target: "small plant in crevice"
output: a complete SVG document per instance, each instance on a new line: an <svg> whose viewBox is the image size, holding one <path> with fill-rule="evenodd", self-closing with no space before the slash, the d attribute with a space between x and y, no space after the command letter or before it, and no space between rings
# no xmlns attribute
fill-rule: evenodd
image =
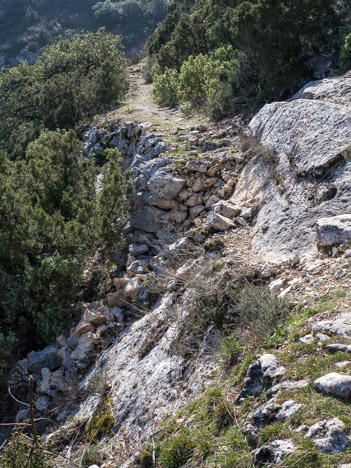
<svg viewBox="0 0 351 468"><path fill-rule="evenodd" d="M110 379L108 375L109 368L104 367L97 370L89 377L88 383L86 389L89 394L94 395L98 395L103 396L109 391L110 387Z"/></svg>

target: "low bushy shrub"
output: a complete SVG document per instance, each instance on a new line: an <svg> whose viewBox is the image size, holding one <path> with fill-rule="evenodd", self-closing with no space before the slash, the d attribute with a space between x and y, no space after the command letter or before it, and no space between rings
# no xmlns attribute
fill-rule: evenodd
<svg viewBox="0 0 351 468"><path fill-rule="evenodd" d="M239 85L239 78L240 54L230 46L220 47L208 55L202 54L195 56L190 56L183 64L178 72L174 69L166 68L163 74L154 73L154 91L156 99L159 103L171 106L178 102L184 102L201 103L212 116L217 117L221 116L228 108L235 92Z"/></svg>
<svg viewBox="0 0 351 468"><path fill-rule="evenodd" d="M29 438L20 432L22 428L20 427L14 431L10 440L1 453L0 460L0 464L1 468L52 468L54 465L53 460L53 456L45 450L45 446L40 441L33 446Z"/></svg>

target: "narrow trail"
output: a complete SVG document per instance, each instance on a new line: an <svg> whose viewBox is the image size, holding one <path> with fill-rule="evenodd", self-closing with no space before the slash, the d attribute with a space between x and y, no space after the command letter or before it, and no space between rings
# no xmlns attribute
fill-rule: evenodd
<svg viewBox="0 0 351 468"><path fill-rule="evenodd" d="M153 92L153 85L145 82L143 74L143 62L129 68L129 72L130 88L125 101L121 107L113 114L117 115L119 120L130 121L151 122L154 126L159 128L162 132L171 134L177 130L188 130L201 124L209 122L204 116L199 115L185 116L183 112L178 108L171 109L157 105L154 99Z"/></svg>

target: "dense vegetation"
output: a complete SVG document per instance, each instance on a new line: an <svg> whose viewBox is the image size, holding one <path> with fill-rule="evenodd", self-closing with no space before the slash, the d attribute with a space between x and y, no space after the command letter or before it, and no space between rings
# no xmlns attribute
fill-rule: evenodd
<svg viewBox="0 0 351 468"><path fill-rule="evenodd" d="M199 97L211 113L220 116L229 111L237 104L260 103L272 99L286 98L308 80L313 78L319 58L328 57L335 69L340 64L345 65L348 60L346 49L350 47L349 42L339 59L346 37L350 33L349 6L341 11L339 2L327 0L284 0L280 2L273 0L204 0L196 1L186 0L174 1L170 2L168 16L149 41L148 50L156 86L155 93L159 102L169 105L184 101L199 102ZM228 60L227 50L232 50L232 58ZM201 81L201 93L197 92ZM184 80L188 84L184 90Z"/></svg>
<svg viewBox="0 0 351 468"><path fill-rule="evenodd" d="M95 113L115 104L123 97L127 87L126 62L120 49L120 38L100 30L96 33L84 33L63 39L45 48L43 54L33 66L22 62L18 67L6 69L0 74L0 148L0 276L2 285L0 299L0 354L9 354L12 346L21 337L23 344L50 342L57 336L66 320L72 315L72 306L87 258L95 254L98 247L101 253L112 244L117 245L119 233L110 223L127 215L128 174L120 171L120 157L117 151L112 149L107 152L102 189L96 192L96 177L100 169L98 164L82 155L82 145L78 137L82 128Z"/></svg>
<svg viewBox="0 0 351 468"><path fill-rule="evenodd" d="M100 2L93 0L0 0L0 53L4 54L8 61L19 55L28 56L28 52L36 54L40 48L53 42L60 34L64 34L67 29L78 31L84 28L91 31L95 31L102 26L106 26L109 31L126 36L125 44L129 50L135 46L140 46L153 31L166 14L166 0L105 0Z"/></svg>

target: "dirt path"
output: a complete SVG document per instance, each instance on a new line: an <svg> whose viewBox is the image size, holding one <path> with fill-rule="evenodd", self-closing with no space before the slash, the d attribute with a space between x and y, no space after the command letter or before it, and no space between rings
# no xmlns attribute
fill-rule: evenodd
<svg viewBox="0 0 351 468"><path fill-rule="evenodd" d="M189 117L185 116L183 112L178 108L172 109L158 106L153 97L153 85L145 83L142 71L143 67L143 62L129 68L130 82L130 89L125 102L118 110L118 118L122 120L134 121L149 122L158 127L166 133L171 133L178 128L183 129L189 129L207 122L203 116L193 115Z"/></svg>

